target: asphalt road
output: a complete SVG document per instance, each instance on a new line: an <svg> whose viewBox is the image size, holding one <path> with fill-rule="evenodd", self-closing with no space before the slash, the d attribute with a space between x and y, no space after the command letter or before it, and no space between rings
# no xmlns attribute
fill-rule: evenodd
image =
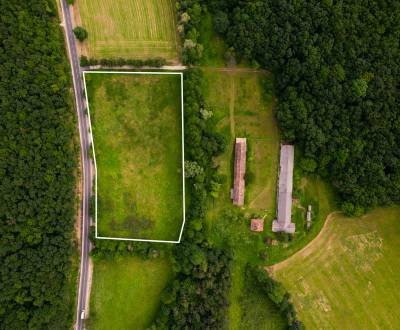
<svg viewBox="0 0 400 330"><path fill-rule="evenodd" d="M62 11L64 27L67 39L67 43L70 63L71 67L76 107L78 118L80 139L82 168L81 167L82 179L81 221L81 252L80 273L78 293L77 311L75 329L78 330L84 329L84 320L81 319L81 312L86 309L88 282L89 260L90 243L89 236L90 221L89 210L89 201L91 190L91 170L89 154L90 148L90 141L87 118L85 112L86 104L84 96L82 77L76 46L75 39L72 29L71 15L66 0L60 0Z"/></svg>

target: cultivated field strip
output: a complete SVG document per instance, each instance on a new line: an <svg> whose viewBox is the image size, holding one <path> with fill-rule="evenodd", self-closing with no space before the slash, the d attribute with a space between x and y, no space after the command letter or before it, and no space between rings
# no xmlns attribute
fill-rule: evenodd
<svg viewBox="0 0 400 330"><path fill-rule="evenodd" d="M400 208L378 209L360 219L348 219L338 215L330 220L321 235L305 249L284 263L275 267L275 275L290 291L301 318L308 329L333 329L338 328L351 329L356 325L361 329L397 329L400 324L400 317L394 311L398 309L400 295L397 289L399 278L398 272L400 253L397 248L400 229L398 222L400 215Z"/></svg>
<svg viewBox="0 0 400 330"><path fill-rule="evenodd" d="M176 21L173 0L77 0L82 24L88 31L89 35L87 42L88 46L87 48L88 56L97 58L108 57L142 58L157 57L163 57L168 60L173 61L177 59L177 52L178 44L176 30Z"/></svg>

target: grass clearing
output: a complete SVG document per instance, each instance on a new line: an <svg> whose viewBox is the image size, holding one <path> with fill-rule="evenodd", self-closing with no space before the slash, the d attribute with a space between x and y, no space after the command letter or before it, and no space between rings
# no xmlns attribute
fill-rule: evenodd
<svg viewBox="0 0 400 330"><path fill-rule="evenodd" d="M227 47L223 39L214 32L212 19L212 15L210 13L206 13L202 18L200 26L200 37L199 42L203 45L204 49L203 54L201 60L201 64L205 66L220 67L225 67L225 62L224 55L227 49Z"/></svg>
<svg viewBox="0 0 400 330"><path fill-rule="evenodd" d="M113 58L142 59L162 57L171 62L178 62L178 38L176 30L176 16L173 0L77 0L75 6L77 6L75 21L79 22L88 32L88 39L84 42L83 55L96 58Z"/></svg>
<svg viewBox="0 0 400 330"><path fill-rule="evenodd" d="M98 209L97 222L98 236L111 237L165 240L178 240L183 220L182 151L182 144L180 88L180 75L144 75L91 73L86 75L86 80L96 156Z"/></svg>
<svg viewBox="0 0 400 330"><path fill-rule="evenodd" d="M162 257L145 261L137 257L124 257L112 260L95 260L90 313L90 318L88 321L88 328L97 330L122 329L146 329L151 325L160 305L160 297L161 293L173 276L172 266L166 257Z"/></svg>
<svg viewBox="0 0 400 330"><path fill-rule="evenodd" d="M270 225L275 212L276 169L277 170L279 147L279 135L273 112L272 83L270 78L263 73L227 72L220 72L213 70L205 70L204 74L205 78L204 90L207 103L213 108L214 114L213 118L216 122L218 130L224 135L229 144L227 151L215 161L219 166L219 172L227 178L222 186L218 198L210 203L207 224L209 237L219 245L230 245L234 252L234 257L232 273L232 284L227 329L284 329L284 323L270 301L253 287L249 287L245 280L245 267L248 261L260 263L259 252L266 249L263 240L263 234L257 234L250 232L249 225L250 214L255 214L266 217L265 229ZM230 197L233 175L233 150L235 137L246 137L249 151L247 164L249 171L253 173L253 181L246 184L246 192L244 213L248 216L244 219L239 213L238 208L233 206ZM269 89L271 93L263 93Z"/></svg>
<svg viewBox="0 0 400 330"><path fill-rule="evenodd" d="M396 329L400 327L400 318L397 312L400 300L400 294L398 287L400 276L398 270L400 266L400 252L398 248L400 241L400 207L377 209L360 218L347 218L340 214L335 214L327 223L320 235L304 249L281 264L274 266L275 277L284 284L291 293L301 319L308 329L351 329L356 325L361 329Z"/></svg>

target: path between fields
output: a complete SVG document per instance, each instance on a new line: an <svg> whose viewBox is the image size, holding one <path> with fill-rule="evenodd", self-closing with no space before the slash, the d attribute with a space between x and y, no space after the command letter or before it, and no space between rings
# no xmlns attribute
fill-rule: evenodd
<svg viewBox="0 0 400 330"><path fill-rule="evenodd" d="M231 82L230 95L229 110L230 128L230 132L233 139L235 136L235 121L234 116L235 96L235 80L233 76L230 77Z"/></svg>
<svg viewBox="0 0 400 330"><path fill-rule="evenodd" d="M183 65L179 64L180 65L167 65L159 67L148 66L144 66L140 67L130 65L114 66L92 65L91 66L81 67L83 71L111 69L109 70L121 69L126 70L159 70L183 71L191 67ZM241 68L219 67L213 67L193 66L193 68L199 68L205 71L221 72L234 73L254 73L266 75L270 74L270 72L266 70L261 69Z"/></svg>
<svg viewBox="0 0 400 330"><path fill-rule="evenodd" d="M292 259L299 255L305 255L308 251L310 249L317 243L321 240L324 234L328 227L328 223L333 219L335 215L339 214L341 212L335 211L327 215L326 219L323 227L317 236L310 242L300 250L295 253L288 258L274 265L265 267L265 270L272 274L277 271L278 271L283 268L284 268L290 263Z"/></svg>
<svg viewBox="0 0 400 330"><path fill-rule="evenodd" d="M266 74L264 75L270 74L270 72L266 70L262 69L242 68L232 67L212 67L194 66L200 68L206 71L226 72L239 73L251 73Z"/></svg>

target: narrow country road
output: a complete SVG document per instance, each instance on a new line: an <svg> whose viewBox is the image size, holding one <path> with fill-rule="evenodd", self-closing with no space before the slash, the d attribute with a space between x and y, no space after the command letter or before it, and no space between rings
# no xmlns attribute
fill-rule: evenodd
<svg viewBox="0 0 400 330"><path fill-rule="evenodd" d="M76 318L75 330L79 330L84 329L84 319L81 319L81 312L86 309L88 289L89 255L90 246L89 235L90 222L89 209L89 201L91 190L91 168L89 155L90 147L90 143L87 119L85 112L85 102L81 71L75 42L75 38L72 29L71 15L66 0L60 0L63 19L63 26L65 30L65 34L72 74L76 108L78 119L81 150L81 164L82 188L80 220L81 232L81 249L80 272Z"/></svg>

